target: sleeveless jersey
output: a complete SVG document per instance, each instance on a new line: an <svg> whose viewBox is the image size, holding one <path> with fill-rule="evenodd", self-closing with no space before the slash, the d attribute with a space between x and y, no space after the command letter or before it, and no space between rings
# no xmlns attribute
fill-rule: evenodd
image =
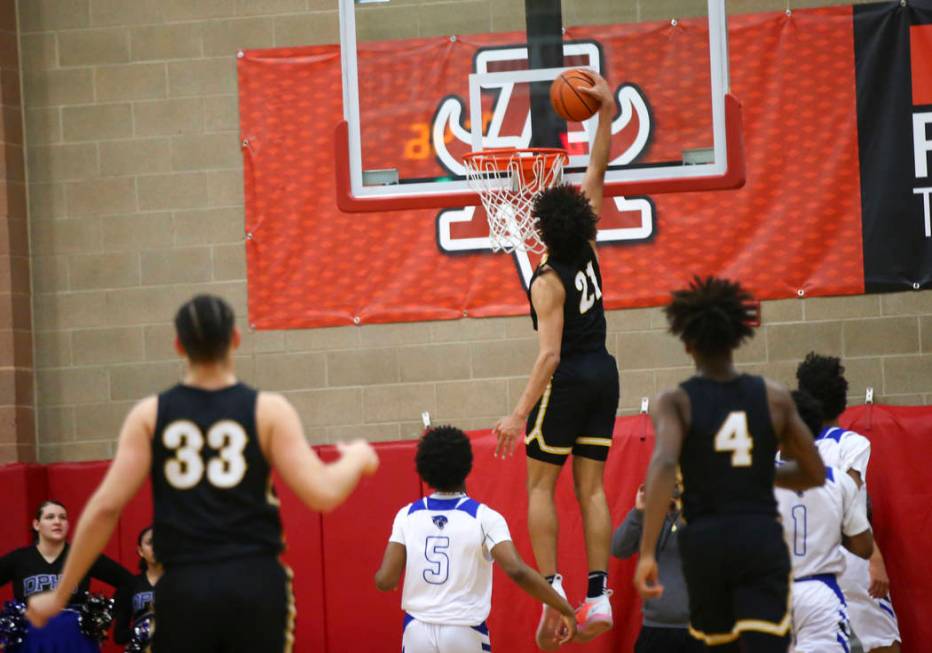
<svg viewBox="0 0 932 653"><path fill-rule="evenodd" d="M270 468L260 448L255 419L257 391L241 382L223 389L212 391L179 384L159 395L157 421L152 444L152 481L154 508L153 542L157 558L165 565L187 564L258 555L277 555L282 550L282 532L277 499L271 483Z"/></svg>
<svg viewBox="0 0 932 653"><path fill-rule="evenodd" d="M534 272L528 287L531 320L536 331L538 327L538 318L531 299L531 288L538 277L549 268L557 274L565 290L564 320L561 349L561 356L604 350L606 338L606 322L602 294L602 281L599 264L593 248L587 243L575 262L567 263L551 258L545 259Z"/></svg>
<svg viewBox="0 0 932 653"><path fill-rule="evenodd" d="M764 378L757 376L741 375L729 381L719 382L695 376L679 386L689 395L691 410L691 424L683 443L680 460L683 483L684 517L689 521L704 516L732 514L776 514L774 493L775 459L778 443L772 426Z"/></svg>

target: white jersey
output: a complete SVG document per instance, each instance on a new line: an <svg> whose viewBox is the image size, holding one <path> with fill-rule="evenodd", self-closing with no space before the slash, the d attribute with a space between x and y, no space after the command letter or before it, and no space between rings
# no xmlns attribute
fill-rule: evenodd
<svg viewBox="0 0 932 653"><path fill-rule="evenodd" d="M464 495L435 494L403 507L396 515L390 541L406 546L406 564L402 602L403 610L419 622L460 626L478 626L484 623L490 612L493 576L491 550L500 542L512 540L506 522L498 512Z"/></svg>
<svg viewBox="0 0 932 653"><path fill-rule="evenodd" d="M853 470L859 473L862 481L862 487L866 485L867 471L871 450L870 441L865 437L855 432L836 427L826 427L815 437L815 443L823 460L827 466L835 467L844 472Z"/></svg>
<svg viewBox="0 0 932 653"><path fill-rule="evenodd" d="M854 536L870 529L863 507L857 499L858 487L847 473L836 467L827 467L825 485L800 492L777 488L775 493L784 528L784 536L790 552L794 578L825 574L837 575L845 570L845 559L841 550L842 535Z"/></svg>

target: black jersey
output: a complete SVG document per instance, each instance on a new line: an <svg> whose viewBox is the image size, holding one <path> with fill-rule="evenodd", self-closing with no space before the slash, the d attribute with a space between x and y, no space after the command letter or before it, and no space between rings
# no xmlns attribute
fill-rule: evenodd
<svg viewBox="0 0 932 653"><path fill-rule="evenodd" d="M179 384L159 395L157 419L152 445L152 482L154 507L153 542L157 559L166 566L216 561L231 558L261 555L277 555L282 550L282 532L277 499L271 483L270 468L260 448L255 417L258 392L242 382L219 390L207 390Z"/></svg>
<svg viewBox="0 0 932 653"><path fill-rule="evenodd" d="M742 514L777 514L774 493L775 459L778 443L772 425L764 378L757 376L741 375L729 381L719 382L696 376L681 384L690 399L691 423L683 443L680 460L683 483L684 516L688 521L707 515Z"/></svg>
<svg viewBox="0 0 932 653"><path fill-rule="evenodd" d="M52 590L58 586L69 548L67 544L61 554L53 562L48 562L41 554L36 546L29 546L14 550L0 558L0 586L11 581L14 596L17 601L23 602L32 595ZM132 577L129 571L105 555L100 555L92 566L88 573L81 581L72 598L72 603L83 601L83 595L88 591L91 578L100 580L114 587L119 587Z"/></svg>
<svg viewBox="0 0 932 653"><path fill-rule="evenodd" d="M579 256L572 262L559 261L552 258L545 259L534 272L528 288L528 295L530 300L533 283L546 269L551 269L558 275L565 290L564 319L561 349L561 356L568 356L579 353L605 350L606 334L606 323L602 292L602 280L598 260L592 247L587 242ZM530 314L535 330L538 326L537 315L531 300Z"/></svg>
<svg viewBox="0 0 932 653"><path fill-rule="evenodd" d="M131 640L133 627L139 620L152 612L153 608L154 587L149 581L147 574L143 572L119 588L115 598L114 613L114 641L119 644L126 644Z"/></svg>

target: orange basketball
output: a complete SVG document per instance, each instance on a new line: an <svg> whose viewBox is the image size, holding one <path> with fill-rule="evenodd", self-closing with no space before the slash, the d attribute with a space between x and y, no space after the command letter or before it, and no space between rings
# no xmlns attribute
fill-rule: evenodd
<svg viewBox="0 0 932 653"><path fill-rule="evenodd" d="M587 120L595 114L599 107L598 100L578 89L582 87L588 88L595 85L595 79L589 71L582 69L573 69L564 72L552 82L550 93L551 102L556 113L565 120L576 122Z"/></svg>

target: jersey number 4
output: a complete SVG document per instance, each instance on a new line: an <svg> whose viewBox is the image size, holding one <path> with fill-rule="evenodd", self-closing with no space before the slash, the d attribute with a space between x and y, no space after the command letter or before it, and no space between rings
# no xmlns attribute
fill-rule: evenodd
<svg viewBox="0 0 932 653"><path fill-rule="evenodd" d="M165 447L175 452L175 457L166 461L164 469L166 480L177 489L184 490L192 488L200 482L206 471L207 480L216 487L223 489L229 489L239 484L245 474L247 466L243 453L248 442L248 438L242 426L235 421L223 420L213 425L208 431L206 440L208 445L219 452L218 456L211 458L206 464L201 454L205 443L205 439L199 427L192 422L183 420L174 422L163 431L162 440Z"/></svg>
<svg viewBox="0 0 932 653"><path fill-rule="evenodd" d="M753 440L749 433L746 412L731 412L715 436L714 444L716 452L732 452L731 463L733 467L747 467L752 465L752 458Z"/></svg>
<svg viewBox="0 0 932 653"><path fill-rule="evenodd" d="M579 311L580 309L580 314L584 314L594 306L595 302L603 296L595 273L591 260L584 271L578 271L575 277L575 288L581 292ZM592 295L589 291L589 281L591 281L592 287Z"/></svg>

